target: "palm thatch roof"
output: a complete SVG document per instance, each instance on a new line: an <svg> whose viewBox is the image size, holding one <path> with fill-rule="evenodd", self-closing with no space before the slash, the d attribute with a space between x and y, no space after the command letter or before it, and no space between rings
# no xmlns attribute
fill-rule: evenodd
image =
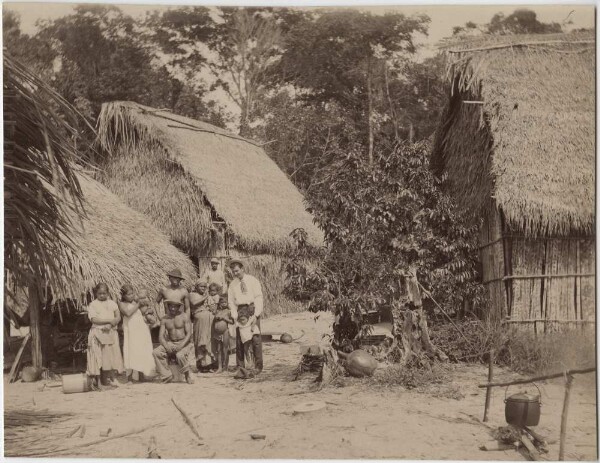
<svg viewBox="0 0 600 463"><path fill-rule="evenodd" d="M105 169L104 183L133 208L149 216L152 222L171 237L173 243L190 253L198 254L206 251L214 237L214 221L224 221L233 240L232 247L247 252L285 253L294 244L289 235L295 228L302 228L307 232L309 244L315 247L323 246L323 235L306 209L303 196L258 144L216 127L162 110L157 110L131 102L111 102L103 105L99 120L98 130L101 144L112 155Z"/></svg>
<svg viewBox="0 0 600 463"><path fill-rule="evenodd" d="M450 187L462 205L477 214L483 213L490 197L495 200L511 226L528 234L547 234L594 233L595 156L595 44L593 33L514 36L490 36L446 43L442 46L448 57L448 84L450 97L435 138L432 163L439 173L447 173Z"/></svg>
<svg viewBox="0 0 600 463"><path fill-rule="evenodd" d="M168 237L150 224L148 218L128 207L104 186L88 177L80 176L79 180L84 194L87 217L81 224L80 234L75 238L77 245L82 251L75 257L76 263L73 279L74 283L70 289L71 296L77 297L87 292L101 281L107 284L113 296L117 296L120 288L124 284L131 284L137 289L156 290L167 282L166 272L177 267L181 269L188 282L195 276L195 270L189 258L170 243Z"/></svg>

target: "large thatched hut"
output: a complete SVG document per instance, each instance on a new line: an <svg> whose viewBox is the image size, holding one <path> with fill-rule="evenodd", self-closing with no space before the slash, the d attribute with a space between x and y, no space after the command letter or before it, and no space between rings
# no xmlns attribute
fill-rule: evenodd
<svg viewBox="0 0 600 463"><path fill-rule="evenodd" d="M439 174L447 177L447 185L460 204L482 222L480 240L483 281L489 292L489 314L540 329L555 326L577 326L593 322L595 315L595 227L594 219L595 153L595 47L593 34L581 34L487 37L446 44L449 66L448 78L449 100L435 139L432 164Z"/></svg>
<svg viewBox="0 0 600 463"><path fill-rule="evenodd" d="M280 258L296 246L289 233L299 228L305 229L308 246L317 248L323 245L323 235L306 209L303 196L258 144L212 125L131 102L113 102L103 105L98 126L100 139L109 156L104 168L103 182L128 205L147 216L154 225L170 236L173 243L192 257L201 272L212 256L224 257L230 255L245 256L253 273L258 273L264 282L268 300L277 305L283 282Z"/></svg>
<svg viewBox="0 0 600 463"><path fill-rule="evenodd" d="M167 283L166 272L178 266L188 280L194 277L194 268L188 257L171 244L168 237L151 225L146 217L128 207L104 186L87 176L78 175L78 181L84 196L84 205L86 216L82 220L74 219L72 239L77 252L71 257L72 266L63 269L65 283L61 289L53 289L58 299L70 299L84 304L92 295L92 290L98 282L106 282L113 297L118 297L120 287L125 284L131 284L137 289L148 289L151 294ZM22 316L25 309L23 304L13 304L9 306ZM21 295L21 303L27 300Z"/></svg>

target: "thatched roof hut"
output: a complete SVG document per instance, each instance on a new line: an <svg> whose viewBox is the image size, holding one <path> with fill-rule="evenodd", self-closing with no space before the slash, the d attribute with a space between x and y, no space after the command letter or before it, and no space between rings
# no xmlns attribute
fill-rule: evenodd
<svg viewBox="0 0 600 463"><path fill-rule="evenodd" d="M84 195L85 219L72 221L75 229L72 238L78 252L70 258L73 265L70 269L64 268L64 282L63 289L54 289L56 296L61 299L67 298L83 301L91 295L93 287L99 282L106 282L113 298L119 297L119 288L125 284L131 284L137 289L148 289L151 294L167 283L166 272L177 267L181 269L187 281L192 281L195 272L192 264L186 255L170 244L168 237L150 224L148 218L126 206L121 200L99 183L86 176L78 175L78 181ZM27 299L25 293L18 291L20 304L11 303L10 307L21 317L26 310Z"/></svg>
<svg viewBox="0 0 600 463"><path fill-rule="evenodd" d="M302 228L307 232L309 244L315 247L323 246L323 235L306 209L302 195L259 145L211 125L173 114L167 111L154 109L131 102L111 102L103 105L99 121L99 133L102 144L112 155L103 182L130 206L148 216L155 225L170 236L174 244L192 255L207 255L224 246L217 231L224 225L229 248L248 253L283 254L294 244L289 235L294 229Z"/></svg>
<svg viewBox="0 0 600 463"><path fill-rule="evenodd" d="M593 33L473 38L443 45L448 57L448 102L435 138L432 163L437 172L447 176L447 185L462 206L483 222L481 234L481 252L484 282L489 289L491 313L537 325L536 320L562 320L572 324L594 318L595 164L595 46Z"/></svg>
<svg viewBox="0 0 600 463"><path fill-rule="evenodd" d="M77 266L80 270L71 287L72 295L79 295L88 291L100 281L107 283L113 296L117 296L120 288L123 284L130 284L137 289L145 288L152 292L156 290L167 283L166 273L173 268L180 268L188 282L194 275L194 269L189 257L170 244L168 237L150 224L148 218L126 206L121 200L99 183L88 178L80 177L80 183L84 193L87 217L82 223L80 235L75 239L82 252L77 257Z"/></svg>

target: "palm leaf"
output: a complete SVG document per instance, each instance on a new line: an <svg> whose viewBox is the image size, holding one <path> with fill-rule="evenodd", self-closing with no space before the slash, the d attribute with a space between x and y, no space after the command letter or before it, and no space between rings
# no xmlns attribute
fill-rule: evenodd
<svg viewBox="0 0 600 463"><path fill-rule="evenodd" d="M77 111L48 85L7 54L4 49L4 122L5 144L4 160L5 230L4 242L5 252L5 270L10 271L12 284L18 287L26 287L35 281L39 287L50 284L58 293L64 289L76 270L72 256L79 253L73 237L79 232L77 225L85 215L83 204L83 194L76 173L79 169L77 163L85 163L86 159L78 153L79 126L83 123L89 129L94 130Z"/></svg>

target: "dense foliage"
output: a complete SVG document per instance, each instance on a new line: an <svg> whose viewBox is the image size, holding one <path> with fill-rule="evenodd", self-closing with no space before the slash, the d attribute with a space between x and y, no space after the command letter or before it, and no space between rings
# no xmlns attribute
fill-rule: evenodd
<svg viewBox="0 0 600 463"><path fill-rule="evenodd" d="M410 268L416 268L419 280L448 312L459 310L466 303L481 303L481 286L475 283L477 274L476 261L477 250L475 229L465 225L451 200L440 190L440 181L433 176L428 168L429 156L426 143L400 142L394 146L378 145L374 165L368 165L360 145L344 154L338 154L320 167L320 181L308 195L313 214L325 233L330 248L321 266L308 272L294 261L288 269L290 276L288 289L293 296L307 298L311 311L332 310L340 319L336 334L338 343L356 342L368 327L362 319L366 311L389 306L402 295L401 278Z"/></svg>

